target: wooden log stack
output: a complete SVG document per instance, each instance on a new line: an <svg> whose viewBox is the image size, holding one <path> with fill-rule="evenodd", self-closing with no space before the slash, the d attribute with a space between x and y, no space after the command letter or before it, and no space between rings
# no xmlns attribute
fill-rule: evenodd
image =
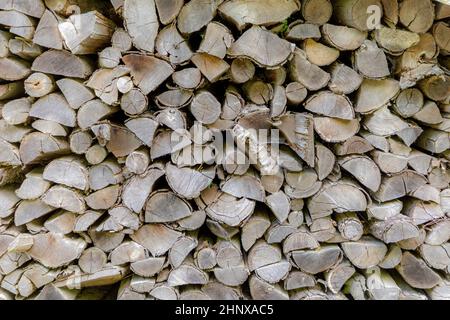
<svg viewBox="0 0 450 320"><path fill-rule="evenodd" d="M1 1L0 6L0 299L389 299L450 299L450 5L432 0L113 0L109 1L63 0Z"/></svg>

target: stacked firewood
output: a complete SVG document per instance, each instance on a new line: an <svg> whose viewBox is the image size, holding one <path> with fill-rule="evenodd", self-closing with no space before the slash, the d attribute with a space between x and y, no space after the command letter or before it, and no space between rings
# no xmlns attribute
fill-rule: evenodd
<svg viewBox="0 0 450 320"><path fill-rule="evenodd" d="M450 4L428 0L104 0L0 0L0 299L450 299Z"/></svg>

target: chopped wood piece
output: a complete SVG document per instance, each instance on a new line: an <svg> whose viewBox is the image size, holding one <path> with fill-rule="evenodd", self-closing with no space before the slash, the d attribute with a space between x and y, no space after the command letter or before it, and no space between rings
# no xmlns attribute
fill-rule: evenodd
<svg viewBox="0 0 450 320"><path fill-rule="evenodd" d="M370 6L377 6L382 15L382 8L381 3L377 0L339 0L334 3L333 9L333 13L339 22L345 25L356 28L362 31L370 30L375 28L376 24L372 26L372 25L368 23L370 16L371 11L367 10Z"/></svg>
<svg viewBox="0 0 450 320"><path fill-rule="evenodd" d="M407 0L400 3L399 8L399 21L410 30L417 33L423 33L427 31L432 25L434 17L434 8L432 2L428 0L423 1L411 0Z"/></svg>
<svg viewBox="0 0 450 320"><path fill-rule="evenodd" d="M437 285L441 280L440 276L425 264L423 260L414 256L414 255L409 252L404 252L402 256L401 262L396 268L405 281L410 285L415 288L422 289L429 289Z"/></svg>
<svg viewBox="0 0 450 320"><path fill-rule="evenodd" d="M76 56L66 51L53 50L49 50L40 55L34 60L31 68L33 71L52 74L67 77L79 78L86 79L93 71L91 64L84 58Z"/></svg>
<svg viewBox="0 0 450 320"><path fill-rule="evenodd" d="M247 0L233 0L224 3L219 7L219 11L226 19L235 24L236 27L240 30L244 29L246 25L250 24L255 25L272 25L278 22L281 22L286 19L292 14L300 9L300 2L295 0L286 0L281 7L276 0L269 0L262 4Z"/></svg>
<svg viewBox="0 0 450 320"><path fill-rule="evenodd" d="M138 49L147 51L153 54L155 40L158 32L159 24L154 0L147 1L143 0L125 0L123 6L123 15L125 27L133 41L134 46Z"/></svg>
<svg viewBox="0 0 450 320"><path fill-rule="evenodd" d="M292 80L299 82L305 86L308 90L315 91L320 89L326 86L330 79L330 75L319 67L313 64L307 60L306 53L297 48L294 52L293 57L289 64L289 68ZM308 73L303 71L308 70Z"/></svg>
<svg viewBox="0 0 450 320"><path fill-rule="evenodd" d="M170 23L176 18L184 3L184 0L155 0L155 2L158 12L159 19L162 24L166 25Z"/></svg>
<svg viewBox="0 0 450 320"><path fill-rule="evenodd" d="M249 58L260 66L273 67L284 64L291 55L294 50L294 45L284 40L283 40L274 34L259 27L253 26L250 29L243 33L241 37L236 40L228 50L228 55L232 57L242 57Z"/></svg>
<svg viewBox="0 0 450 320"><path fill-rule="evenodd" d="M66 46L74 54L89 54L96 53L98 49L105 47L107 43L109 43L115 27L115 23L96 11L91 11L86 13L72 15L65 21L58 24L58 28Z"/></svg>
<svg viewBox="0 0 450 320"><path fill-rule="evenodd" d="M134 84L140 88L145 95L153 91L165 80L173 73L173 68L166 62L153 56L147 56L135 54L131 54L123 57L122 59L127 67L129 67L133 80Z"/></svg>
<svg viewBox="0 0 450 320"><path fill-rule="evenodd" d="M177 20L177 26L181 33L185 34L189 34L198 31L203 27L209 23L214 17L216 13L217 8L224 0L191 0L182 7L179 13Z"/></svg>

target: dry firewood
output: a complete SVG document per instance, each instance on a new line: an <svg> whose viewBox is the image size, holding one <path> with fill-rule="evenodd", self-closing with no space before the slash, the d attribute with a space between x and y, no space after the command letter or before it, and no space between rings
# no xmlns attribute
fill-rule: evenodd
<svg viewBox="0 0 450 320"><path fill-rule="evenodd" d="M362 76L349 67L343 64L339 63L334 63L331 67L331 79L328 85L330 89L335 93L340 94L348 94L358 89L362 82Z"/></svg>
<svg viewBox="0 0 450 320"><path fill-rule="evenodd" d="M449 291L450 287L449 285L449 281L445 279L443 279L443 281L431 289L427 290L426 289L428 297L432 300L445 300L449 298ZM424 297L423 300L427 299L427 297Z"/></svg>
<svg viewBox="0 0 450 320"><path fill-rule="evenodd" d="M86 208L84 199L80 193L68 188L61 186L56 185L52 187L43 195L42 200L44 203L55 208L60 208L71 212L80 213L84 212Z"/></svg>
<svg viewBox="0 0 450 320"><path fill-rule="evenodd" d="M54 81L52 77L42 73L32 73L24 82L24 87L25 91L29 96L38 98L47 95L55 89Z"/></svg>
<svg viewBox="0 0 450 320"><path fill-rule="evenodd" d="M414 221L406 216L400 214L383 221L375 221L370 224L370 231L372 235L381 240L385 243L389 243L398 242L407 239L413 238L419 236L419 229L415 226Z"/></svg>
<svg viewBox="0 0 450 320"><path fill-rule="evenodd" d="M71 212L60 211L55 213L49 218L44 222L44 226L49 232L60 233L65 235L71 233L75 224L76 214Z"/></svg>
<svg viewBox="0 0 450 320"><path fill-rule="evenodd" d="M56 122L66 126L73 127L75 126L75 113L72 108L71 109L64 97L60 94L56 93L52 93L39 99L33 104L30 110L30 116L42 119ZM57 112L55 112L54 108L57 108Z"/></svg>
<svg viewBox="0 0 450 320"><path fill-rule="evenodd" d="M214 122L219 118L221 110L221 105L214 96L210 92L206 91L202 91L197 93L191 103L191 107L190 108L192 113L197 120L202 123L206 124L210 124Z"/></svg>
<svg viewBox="0 0 450 320"><path fill-rule="evenodd" d="M164 284L157 286L149 292L149 294L157 299L162 300L177 300L178 298L178 291L174 288Z"/></svg>
<svg viewBox="0 0 450 320"><path fill-rule="evenodd" d="M449 25L444 22L439 22L435 24L434 25L432 31L433 31L433 35L436 41L436 43L443 52L444 53L449 53L450 51L450 45L448 44L448 40L446 40L446 38L445 34L449 32Z"/></svg>
<svg viewBox="0 0 450 320"><path fill-rule="evenodd" d="M319 67L313 64L307 60L307 57L305 52L299 49L295 49L293 57L289 64L290 75L293 80L299 82L305 86L309 90L313 91L318 90L326 86L330 79L330 75ZM308 70L308 72L304 72L304 70Z"/></svg>
<svg viewBox="0 0 450 320"><path fill-rule="evenodd" d="M3 72L0 76L0 79L10 81L20 80L26 78L31 72L29 68L29 63L19 58L13 57L7 57L3 58L0 58L0 66Z"/></svg>
<svg viewBox="0 0 450 320"><path fill-rule="evenodd" d="M129 54L122 58L125 64L130 70L134 84L140 88L144 94L147 94L154 90L166 79L173 73L173 68L166 62L153 56L147 56L135 54ZM154 77L157 73L158 77Z"/></svg>
<svg viewBox="0 0 450 320"><path fill-rule="evenodd" d="M100 52L99 53L99 66L102 68L114 68L118 66L120 62L121 57L121 53L119 49L117 48L111 47L107 47Z"/></svg>
<svg viewBox="0 0 450 320"><path fill-rule="evenodd" d="M69 151L69 146L66 141L51 136L51 135L38 132L33 132L24 137L19 149L20 158L24 164L29 164L68 153Z"/></svg>
<svg viewBox="0 0 450 320"><path fill-rule="evenodd" d="M228 55L232 57L243 57L248 58L261 66L272 68L285 63L295 49L292 44L280 38L274 34L259 27L255 26L244 32L242 36L234 42L228 51ZM255 42L256 39L262 39L262 45L261 41Z"/></svg>
<svg viewBox="0 0 450 320"><path fill-rule="evenodd" d="M433 22L434 16L434 7L431 1L428 0L424 1L409 0L402 2L399 6L399 21L410 30L417 33L423 33L427 31L431 26Z"/></svg>
<svg viewBox="0 0 450 320"><path fill-rule="evenodd" d="M159 24L154 0L149 1L135 0L125 0L123 7L123 15L125 27L133 41L134 46L139 49L153 53L155 41L158 31Z"/></svg>
<svg viewBox="0 0 450 320"><path fill-rule="evenodd" d="M83 252L80 257L78 263L82 271L88 273L95 273L103 269L107 262L107 256L103 251L96 247L90 247Z"/></svg>
<svg viewBox="0 0 450 320"><path fill-rule="evenodd" d="M346 213L341 213L336 216L337 227L342 237L347 240L352 241L358 241L362 236L364 231L364 227L361 221L355 213L351 212L344 212Z"/></svg>
<svg viewBox="0 0 450 320"><path fill-rule="evenodd" d="M379 264L384 258L388 250L387 246L382 242L375 239L369 236L364 236L359 240L355 242L345 242L341 244L342 249L346 257L350 260L352 264L358 268L365 269L370 268Z"/></svg>
<svg viewBox="0 0 450 320"><path fill-rule="evenodd" d="M272 25L278 22L280 22L286 19L292 14L300 9L300 1L292 0L285 1L281 7L277 1L272 0L266 1L262 6L261 4L246 0L234 0L232 1L223 3L219 8L220 14L235 25L239 30L243 30L247 24L258 25Z"/></svg>
<svg viewBox="0 0 450 320"><path fill-rule="evenodd" d="M313 119L311 115L306 113L296 113L294 114L287 114L280 118L281 123L278 127L283 135L285 136L291 148L304 160L312 167L314 164L314 152L315 154L314 146Z"/></svg>
<svg viewBox="0 0 450 320"><path fill-rule="evenodd" d="M307 22L312 23L319 25L325 24L331 17L333 9L330 1L326 0L316 1L307 0L302 3L302 14Z"/></svg>
<svg viewBox="0 0 450 320"><path fill-rule="evenodd" d="M407 88L409 89L402 90L397 97L395 103L393 106L394 110L400 115L405 118L413 116L416 113L423 107L424 102L423 95L419 89L413 88Z"/></svg>
<svg viewBox="0 0 450 320"><path fill-rule="evenodd" d="M172 78L175 84L179 86L184 89L193 89L199 86L199 85L201 81L201 73L199 69L195 68L186 68L179 71L177 71L172 74Z"/></svg>
<svg viewBox="0 0 450 320"><path fill-rule="evenodd" d="M144 277L151 277L153 276L162 270L165 261L165 257L151 257L149 258L141 259L141 260L133 262L130 265L131 270L138 275Z"/></svg>
<svg viewBox="0 0 450 320"><path fill-rule="evenodd" d="M63 94L71 108L76 109L80 108L84 104L95 97L93 93L85 86L80 82L76 80L67 78L64 78L57 81L56 80L56 84Z"/></svg>
<svg viewBox="0 0 450 320"><path fill-rule="evenodd" d="M285 186L285 191L289 197L294 198L305 198L311 196L316 193L322 185L322 181L318 181L318 179L316 172L313 169L309 168L299 172L287 172L285 176L286 181L289 186Z"/></svg>
<svg viewBox="0 0 450 320"><path fill-rule="evenodd" d="M403 240L398 242L397 244L404 250L417 250L424 242L426 234L426 231L422 228L420 229L419 230L419 235L416 237Z"/></svg>
<svg viewBox="0 0 450 320"><path fill-rule="evenodd" d="M27 173L26 177L20 186L15 192L18 197L22 199L29 200L33 200L38 198L47 191L50 186L50 183L44 179L41 170L34 170Z"/></svg>
<svg viewBox="0 0 450 320"><path fill-rule="evenodd" d="M195 262L198 267L203 270L209 270L215 267L217 263L216 256L216 252L213 248L206 246L202 245L201 249L196 250L196 252L194 255Z"/></svg>
<svg viewBox="0 0 450 320"><path fill-rule="evenodd" d="M307 23L298 23L290 27L288 33L286 34L286 38L288 41L299 42L299 41L311 38L314 39L319 39L321 36L319 27L315 24Z"/></svg>
<svg viewBox="0 0 450 320"><path fill-rule="evenodd" d="M399 85L397 81L390 79L379 80L375 80L365 79L362 83L358 91L357 102L356 101L355 111L363 113L367 113L375 110L380 108L388 103L390 99L396 96L399 91Z"/></svg>
<svg viewBox="0 0 450 320"><path fill-rule="evenodd" d="M173 21L177 16L181 9L185 1L181 0L155 0L156 5L158 12L159 19L162 24L166 25Z"/></svg>
<svg viewBox="0 0 450 320"><path fill-rule="evenodd" d="M328 47L311 39L304 40L303 48L309 61L314 64L318 66L324 66L329 65L335 61L339 56L339 52L337 49Z"/></svg>
<svg viewBox="0 0 450 320"><path fill-rule="evenodd" d="M376 300L398 300L401 290L397 285L393 278L385 271L377 267L373 267L368 269L364 271L366 277L367 289L370 298Z"/></svg>
<svg viewBox="0 0 450 320"><path fill-rule="evenodd" d="M402 252L401 248L397 245L392 243L389 247L388 251L385 256L382 262L379 263L378 266L385 269L392 269L400 263L402 256Z"/></svg>
<svg viewBox="0 0 450 320"><path fill-rule="evenodd" d="M445 215L441 208L438 204L431 202L427 202L416 199L409 201L405 204L404 211L406 215L412 218L414 224L419 225L442 217Z"/></svg>
<svg viewBox="0 0 450 320"><path fill-rule="evenodd" d="M368 22L370 17L370 11L367 10L369 6L377 6L382 13L382 8L381 3L377 0L339 0L333 4L333 12L338 21L343 24L352 27L356 28L362 31L373 29L376 25L371 26Z"/></svg>
<svg viewBox="0 0 450 320"><path fill-rule="evenodd" d="M282 280L286 278L291 268L291 264L286 260L282 260L282 261L267 265L259 268L255 270L255 275L257 275L260 279L265 281L271 284L275 284Z"/></svg>
<svg viewBox="0 0 450 320"><path fill-rule="evenodd" d="M19 99L11 100L4 105L1 111L2 118L10 125L17 125L26 123L29 119L29 114L31 107L32 102L31 98L21 98Z"/></svg>
<svg viewBox="0 0 450 320"><path fill-rule="evenodd" d="M340 50L356 50L361 46L367 35L367 33L361 31L356 29L343 26L334 25L330 24L326 24L322 27L322 31L325 41L336 48Z"/></svg>
<svg viewBox="0 0 450 320"><path fill-rule="evenodd" d="M191 61L201 72L208 80L210 82L215 82L230 68L229 64L222 59L212 55L205 53L197 53L192 56Z"/></svg>
<svg viewBox="0 0 450 320"><path fill-rule="evenodd" d="M97 191L91 194L85 198L87 206L95 210L108 209L112 207L116 202L119 196L120 190L120 186L116 185L113 185Z"/></svg>
<svg viewBox="0 0 450 320"><path fill-rule="evenodd" d="M214 17L216 13L217 8L224 0L211 0L203 1L199 0L195 0L187 3L182 7L179 13L177 21L177 26L181 33L185 34L189 34L198 31L203 27L209 23Z"/></svg>
<svg viewBox="0 0 450 320"><path fill-rule="evenodd" d="M38 25L36 27L33 38L33 43L44 47L61 50L63 47L63 40L58 28L58 19L55 13L50 10L46 9L39 21Z"/></svg>
<svg viewBox="0 0 450 320"><path fill-rule="evenodd" d="M431 101L427 101L420 110L413 115L413 118L419 121L428 125L437 124L441 123L444 119L442 117L439 109L436 103Z"/></svg>
<svg viewBox="0 0 450 320"><path fill-rule="evenodd" d="M307 94L307 90L301 83L297 82L291 82L286 86L285 91L287 102L288 104L293 106L297 106L306 98Z"/></svg>
<svg viewBox="0 0 450 320"><path fill-rule="evenodd" d="M127 156L125 164L126 168L131 172L137 174L143 174L147 168L150 162L149 154L147 150L143 149L139 149L135 151L134 151Z"/></svg>
<svg viewBox="0 0 450 320"><path fill-rule="evenodd" d="M125 124L128 129L132 132L147 146L151 147L153 142L155 133L158 126L158 122L150 118L144 117L139 118L135 118L128 120Z"/></svg>
<svg viewBox="0 0 450 320"><path fill-rule="evenodd" d="M156 49L158 53L164 56L167 56L172 64L179 64L188 61L192 56L192 52L187 42L181 35L178 31L175 25L170 25L160 31L156 39Z"/></svg>
<svg viewBox="0 0 450 320"><path fill-rule="evenodd" d="M90 63L84 58L76 56L65 51L54 50L46 51L34 60L31 68L33 71L52 74L57 75L68 77L81 78L85 78L89 76L92 72L92 67Z"/></svg>
<svg viewBox="0 0 450 320"><path fill-rule="evenodd" d="M192 209L189 204L177 196L173 193L162 190L160 190L151 194L146 204L145 213L145 222L155 223L164 222L170 222L178 220L186 217L190 215L192 211Z"/></svg>
<svg viewBox="0 0 450 320"><path fill-rule="evenodd" d="M42 51L41 47L35 44L31 44L26 41L22 39L10 39L8 45L10 53L20 57L21 58L25 60L32 60L38 56L42 53Z"/></svg>
<svg viewBox="0 0 450 320"><path fill-rule="evenodd" d="M429 98L435 101L439 101L444 100L448 97L450 88L450 78L444 75L440 76L434 75L429 77L419 82L419 86L423 93Z"/></svg>
<svg viewBox="0 0 450 320"><path fill-rule="evenodd" d="M24 85L22 82L16 81L18 82L11 82L3 84L0 85L0 100L4 100L17 98L24 94Z"/></svg>
<svg viewBox="0 0 450 320"><path fill-rule="evenodd" d="M377 150L373 150L371 154L374 162L376 163L382 172L387 173L398 173L406 169L408 162L408 158L404 156L391 153L382 152Z"/></svg>
<svg viewBox="0 0 450 320"><path fill-rule="evenodd" d="M114 32L111 37L111 44L113 48L117 48L122 53L131 49L132 45L132 40L130 34L122 28L116 28Z"/></svg>
<svg viewBox="0 0 450 320"><path fill-rule="evenodd" d="M339 246L335 245L324 245L313 250L300 250L292 251L290 258L295 265L302 271L307 273L314 274L320 273L330 269L339 264L342 259L343 254Z"/></svg>
<svg viewBox="0 0 450 320"><path fill-rule="evenodd" d="M426 184L426 179L422 176L414 171L406 170L402 172L391 176L383 177L379 190L373 194L375 198L380 201L387 201L399 198L412 193L416 190L422 185Z"/></svg>
<svg viewBox="0 0 450 320"><path fill-rule="evenodd" d="M372 41L365 40L359 49L355 51L354 56L354 65L355 69L361 73L365 77L371 79L378 79L383 78L389 75L389 70L387 60L385 55L383 51L377 46L376 42Z"/></svg>
<svg viewBox="0 0 450 320"><path fill-rule="evenodd" d="M90 127L93 132L96 136L98 140L106 140L105 146L114 156L119 157L127 156L129 154L140 147L142 143L134 134L125 127L117 125L107 123L98 124Z"/></svg>
<svg viewBox="0 0 450 320"><path fill-rule="evenodd" d="M287 277L284 281L284 289L287 290L301 289L302 288L313 287L316 285L316 281L314 277L314 276L311 275L300 271L291 271Z"/></svg>
<svg viewBox="0 0 450 320"><path fill-rule="evenodd" d="M108 154L108 152L105 148L98 144L94 144L93 146L89 147L89 148L86 152L85 156L88 163L94 165L101 163L105 159Z"/></svg>
<svg viewBox="0 0 450 320"><path fill-rule="evenodd" d="M351 278L355 272L354 268L349 261L345 260L333 268L325 272L325 278L328 288L334 293L340 292L342 288L347 281L347 280Z"/></svg>
<svg viewBox="0 0 450 320"><path fill-rule="evenodd" d="M88 133L90 132L86 131L78 130L79 131L74 131L70 134L69 139L69 143L71 151L76 154L85 154L90 147L92 143L92 136Z"/></svg>
<svg viewBox="0 0 450 320"><path fill-rule="evenodd" d="M269 84L259 80L250 80L243 85L243 90L247 98L252 102L258 105L263 105L268 103L273 97L273 87Z"/></svg>
<svg viewBox="0 0 450 320"><path fill-rule="evenodd" d="M383 27L376 30L375 35L376 40L381 47L387 52L396 55L401 54L405 50L417 44L420 39L419 35L415 34L415 33L397 29Z"/></svg>
<svg viewBox="0 0 450 320"><path fill-rule="evenodd" d="M107 160L97 165L94 165L89 168L89 188L93 190L98 190L110 185L119 183L123 181L121 170L120 166L116 162L112 160Z"/></svg>
<svg viewBox="0 0 450 320"><path fill-rule="evenodd" d="M247 221L242 228L241 241L242 246L245 251L247 251L252 247L255 242L263 236L266 231L270 226L270 221L268 215L264 212L255 212Z"/></svg>
<svg viewBox="0 0 450 320"><path fill-rule="evenodd" d="M79 159L72 157L63 157L52 161L46 166L43 172L43 177L45 180L75 188L84 191L88 189L88 173L87 169L83 163ZM60 175L60 172L64 172L64 175Z"/></svg>
<svg viewBox="0 0 450 320"><path fill-rule="evenodd" d="M307 100L305 104L305 109L315 113L335 118L345 119L349 120L354 118L355 116L353 108L349 99L344 96L336 94L331 92L322 91L318 94L314 95Z"/></svg>
<svg viewBox="0 0 450 320"><path fill-rule="evenodd" d="M341 155L341 156L345 155L356 154L363 154L368 152L374 149L374 148L371 143L367 140L361 137L357 136L354 136L341 143L337 144L334 145L334 150L336 154L337 155Z"/></svg>
<svg viewBox="0 0 450 320"><path fill-rule="evenodd" d="M273 285L268 283L254 275L252 275L249 281L250 293L253 299L258 300L288 300L289 296L287 292L282 288L278 285Z"/></svg>
<svg viewBox="0 0 450 320"><path fill-rule="evenodd" d="M56 268L68 264L74 259L78 259L86 246L86 243L81 238L75 239L68 238L58 233L48 233L44 234L40 234L33 236L33 245L28 253L32 258L38 261L48 268ZM48 250L49 243L52 245L52 251Z"/></svg>
<svg viewBox="0 0 450 320"><path fill-rule="evenodd" d="M448 220L442 220L430 226L425 239L425 243L431 245L440 245L445 243L446 241L447 243L450 238L450 231L449 227L450 225L450 221Z"/></svg>
<svg viewBox="0 0 450 320"><path fill-rule="evenodd" d="M420 255L429 266L435 269L439 270L443 270L447 272L450 265L450 259L447 254L449 247L449 243L438 245L434 245L422 244L419 249Z"/></svg>
<svg viewBox="0 0 450 320"><path fill-rule="evenodd" d="M160 94L156 97L156 103L161 107L169 107L178 108L183 107L190 103L193 96L193 94L191 91L180 89L173 89L164 92ZM147 105L144 106L147 107Z"/></svg>
<svg viewBox="0 0 450 320"><path fill-rule="evenodd" d="M0 11L0 24L5 26L9 28L9 32L24 38L28 40L31 40L35 31L35 20L31 17L13 9L14 10L4 10Z"/></svg>
<svg viewBox="0 0 450 320"><path fill-rule="evenodd" d="M198 284L202 285L207 283L209 279L208 274L192 265L188 264L184 264L176 268L172 269L172 270L169 274L167 281L168 285L173 286L177 286L189 284Z"/></svg>
<svg viewBox="0 0 450 320"><path fill-rule="evenodd" d="M441 277L429 267L425 263L422 259L416 257L409 252L404 252L402 258L401 262L396 268L405 281L410 285L415 288L422 289L430 289L435 286L441 281Z"/></svg>
<svg viewBox="0 0 450 320"><path fill-rule="evenodd" d="M55 210L56 209L48 205L44 201L38 200L24 200L20 202L14 214L15 222L16 226L19 226L25 224L43 216Z"/></svg>
<svg viewBox="0 0 450 320"><path fill-rule="evenodd" d="M71 15L66 21L59 23L58 28L66 46L73 54L89 54L94 53L106 45L110 40L115 27L115 23L96 11L91 11L86 13Z"/></svg>
<svg viewBox="0 0 450 320"><path fill-rule="evenodd" d="M15 194L14 189L11 187L4 187L0 189L0 198L1 202L0 209L0 216L1 218L5 218L13 214L16 208L17 203L21 200L19 196Z"/></svg>
<svg viewBox="0 0 450 320"><path fill-rule="evenodd" d="M247 260L248 267L251 272L262 267L275 263L280 262L282 258L280 248L274 245L269 245L263 240L258 240L248 253Z"/></svg>
<svg viewBox="0 0 450 320"><path fill-rule="evenodd" d="M181 233L171 229L167 227L162 224L145 224L136 231L131 237L135 241L143 246L148 249L153 256L161 256L171 248L176 241L181 235Z"/></svg>
<svg viewBox="0 0 450 320"><path fill-rule="evenodd" d="M322 188L308 201L308 210L313 218L320 218L332 214L333 210L339 213L351 211L364 211L367 206L367 200L365 194L357 187L351 183L345 182L334 183L328 182L323 184Z"/></svg>
<svg viewBox="0 0 450 320"><path fill-rule="evenodd" d="M141 260L146 258L146 252L144 247L133 241L125 241L109 253L109 259L112 265L123 265Z"/></svg>
<svg viewBox="0 0 450 320"><path fill-rule="evenodd" d="M327 148L321 144L316 144L315 156L316 156L315 168L319 180L323 180L324 179L332 172L335 162L336 159L333 153Z"/></svg>
<svg viewBox="0 0 450 320"><path fill-rule="evenodd" d="M226 56L227 50L230 47L234 40L233 36L226 26L215 22L210 22L207 26L204 37L197 52L202 52L211 55L215 56L222 59Z"/></svg>
<svg viewBox="0 0 450 320"><path fill-rule="evenodd" d="M339 161L339 165L344 169L354 176L358 181L372 191L376 192L380 186L381 180L381 176L380 171L376 164L368 157L364 156L354 155L352 156L348 156L340 160Z"/></svg>
<svg viewBox="0 0 450 320"><path fill-rule="evenodd" d="M323 242L329 241L331 239L336 235L335 221L329 217L320 218L310 221L309 216L306 216L306 222L313 237L317 239L318 241Z"/></svg>
<svg viewBox="0 0 450 320"><path fill-rule="evenodd" d="M336 118L324 117L314 117L314 129L319 136L326 142L342 142L348 139L353 136L359 131L360 125L358 119L345 120Z"/></svg>

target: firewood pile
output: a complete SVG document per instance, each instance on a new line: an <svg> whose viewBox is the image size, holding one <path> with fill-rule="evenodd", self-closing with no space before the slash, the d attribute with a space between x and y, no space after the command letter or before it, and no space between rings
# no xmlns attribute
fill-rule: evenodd
<svg viewBox="0 0 450 320"><path fill-rule="evenodd" d="M0 299L450 299L450 4L428 0L110 0L0 0Z"/></svg>

